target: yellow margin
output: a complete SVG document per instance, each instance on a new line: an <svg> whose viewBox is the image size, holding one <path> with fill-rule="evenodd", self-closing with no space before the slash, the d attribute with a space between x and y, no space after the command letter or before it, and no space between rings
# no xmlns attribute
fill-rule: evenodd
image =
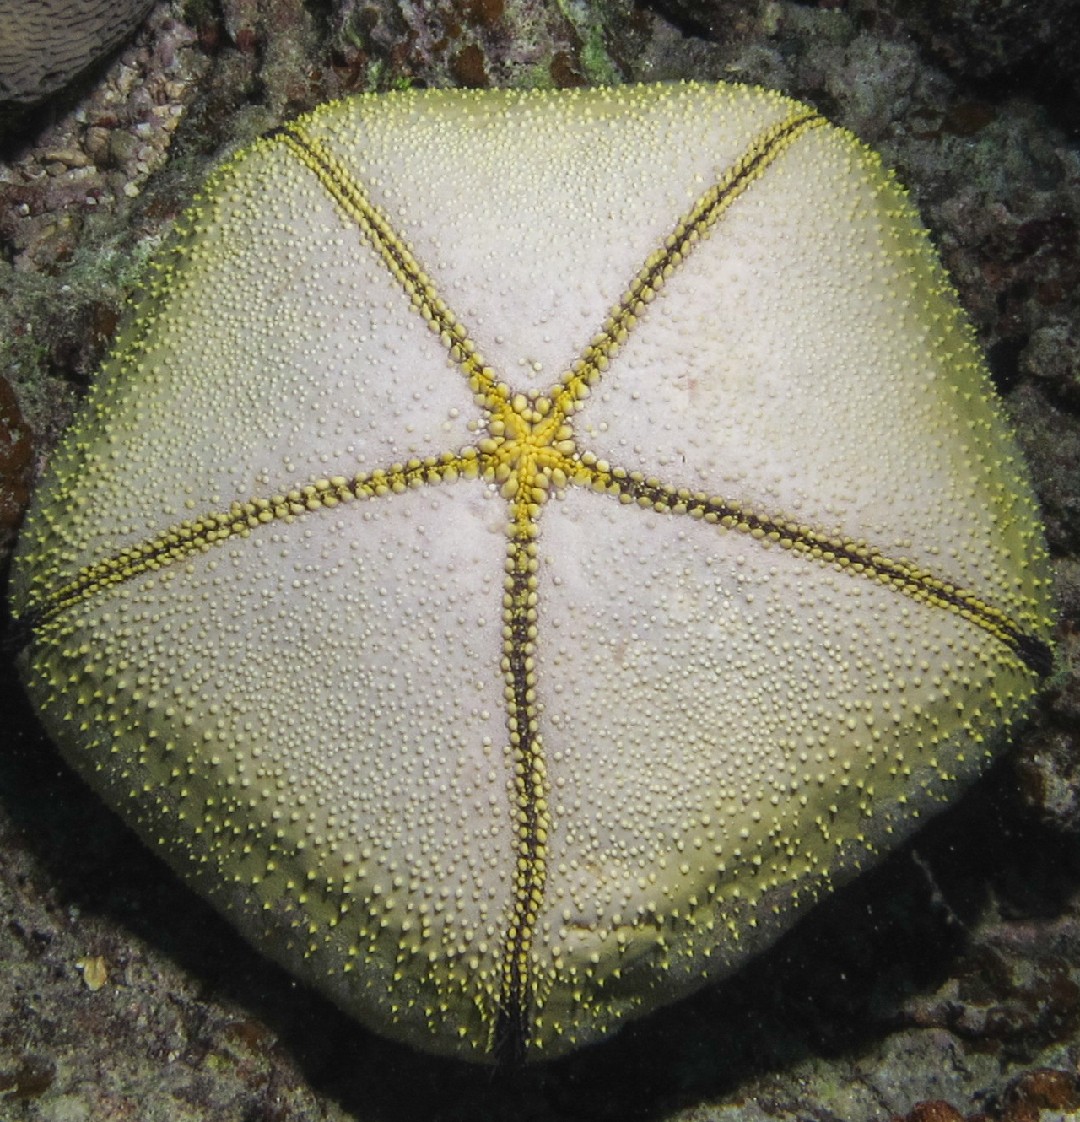
<svg viewBox="0 0 1080 1122"><path fill-rule="evenodd" d="M36 599L29 614L30 627L39 631L55 625L66 610L145 573L161 569L274 521L288 521L339 504L382 497L463 477L487 479L498 486L509 507L503 602L503 674L509 739L514 763L515 866L511 911L506 925L496 1014L484 1013L491 1026L490 1048L512 1060L521 1058L528 1044L530 1015L539 998L531 950L546 884L550 824L544 754L536 710L535 648L538 588L536 543L540 511L550 491L577 484L657 512L699 519L888 586L917 601L954 612L1000 641L1035 673L1049 672L1049 648L1015 621L977 595L907 561L886 556L864 542L831 537L805 524L748 508L719 496L673 488L656 479L611 465L578 448L569 422L660 288L733 203L792 143L827 122L811 111L802 110L758 134L741 157L692 206L642 266L596 335L548 395L514 394L496 375L401 237L345 165L326 144L297 124L274 131L264 143L280 143L310 171L387 266L418 314L439 337L488 417L487 434L473 446L348 477L319 478L183 522L81 569L71 581Z"/></svg>

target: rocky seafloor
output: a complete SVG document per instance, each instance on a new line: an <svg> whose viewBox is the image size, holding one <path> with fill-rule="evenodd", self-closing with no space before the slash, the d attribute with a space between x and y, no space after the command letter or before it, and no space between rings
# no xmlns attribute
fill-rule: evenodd
<svg viewBox="0 0 1080 1122"><path fill-rule="evenodd" d="M569 0L181 0L157 4L134 37L56 96L4 109L0 118L0 549L6 562L30 489L104 353L145 262L220 153L330 96L405 85L558 86L696 77L761 83L810 102L880 150L914 194L971 316L1029 459L1044 510L1061 611L1058 671L1029 726L987 778L905 847L824 906L743 973L566 1060L508 1075L423 1056L369 1034L258 956L151 856L60 761L22 698L9 660L0 667L0 1119L33 1122L305 1122L465 1120L688 1122L1046 1120L1080 1115L1080 682L1076 673L1080 580L1080 18L1073 0L949 0L933 5L890 0L674 0L649 6Z"/></svg>

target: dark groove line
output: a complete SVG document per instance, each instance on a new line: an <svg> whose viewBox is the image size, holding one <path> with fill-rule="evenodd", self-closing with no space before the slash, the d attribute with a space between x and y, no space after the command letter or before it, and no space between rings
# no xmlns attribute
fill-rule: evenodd
<svg viewBox="0 0 1080 1122"><path fill-rule="evenodd" d="M504 615L511 634L503 647L508 664L509 726L515 767L514 786L516 812L517 856L515 864L513 921L506 937L502 986L498 1001L493 1047L503 1063L515 1066L523 1061L528 1043L529 1014L533 1003L529 961L533 937L546 882L546 839L550 829L545 806L544 754L539 732L535 728L536 706L531 697L536 687L534 672L528 668L535 656L535 643L530 634L536 627L536 610L532 603L537 582L530 572L530 560L536 555L528 529L531 518L519 511L518 528L512 534L509 554L514 567L507 588L509 607Z"/></svg>
<svg viewBox="0 0 1080 1122"><path fill-rule="evenodd" d="M705 494L675 490L654 479L643 478L637 473L611 470L600 483L637 503L663 513L685 512L694 517L702 517L838 566L856 575L869 574L914 599L954 611L1002 641L1035 674L1044 678L1052 671L1053 657L1049 644L1029 633L1005 614L972 593L905 562L898 561L862 543L824 536L810 527L769 517Z"/></svg>

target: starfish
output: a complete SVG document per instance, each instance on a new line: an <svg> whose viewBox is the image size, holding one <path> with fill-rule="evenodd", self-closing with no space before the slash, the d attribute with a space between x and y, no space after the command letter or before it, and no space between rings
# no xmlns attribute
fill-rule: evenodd
<svg viewBox="0 0 1080 1122"><path fill-rule="evenodd" d="M1048 588L1033 500L950 291L898 188L859 143L804 106L757 90L688 86L552 95L430 93L338 103L276 130L218 172L163 256L155 283L57 461L23 538L15 587L29 687L70 758L183 874L234 918L246 935L376 1028L431 1049L477 1058L556 1055L734 968L793 922L797 911L912 829L919 815L977 773L1050 669ZM611 248L600 283L576 278L588 309L613 292L605 316L576 344L570 259L591 264L588 222L637 181L658 134L707 154L649 197L681 208ZM507 214L550 221L551 257L533 256L550 231L531 226L519 248ZM460 188L472 177L488 188L494 233ZM613 189L598 181L605 120L611 129ZM807 232L778 206L819 213L826 235ZM831 411L814 418L790 407L818 394ZM804 366L777 376L769 363L782 353ZM801 318L771 290L807 301ZM612 263L646 249L622 278ZM496 321L518 302L523 322ZM514 286L532 267L536 291Z"/></svg>

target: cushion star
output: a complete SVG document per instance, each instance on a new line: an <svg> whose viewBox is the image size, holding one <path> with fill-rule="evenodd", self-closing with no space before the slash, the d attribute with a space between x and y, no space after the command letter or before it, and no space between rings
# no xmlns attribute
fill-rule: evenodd
<svg viewBox="0 0 1080 1122"><path fill-rule="evenodd" d="M1025 472L951 288L903 191L857 139L782 95L730 85L683 85L566 92L418 92L335 102L267 136L220 167L175 232L81 415L54 456L21 538L13 585L26 683L66 756L145 839L255 943L378 1031L467 1059L556 1056L732 970L794 923L798 911L888 848L979 773L1024 712L1050 665L1051 612L1041 529Z"/></svg>

